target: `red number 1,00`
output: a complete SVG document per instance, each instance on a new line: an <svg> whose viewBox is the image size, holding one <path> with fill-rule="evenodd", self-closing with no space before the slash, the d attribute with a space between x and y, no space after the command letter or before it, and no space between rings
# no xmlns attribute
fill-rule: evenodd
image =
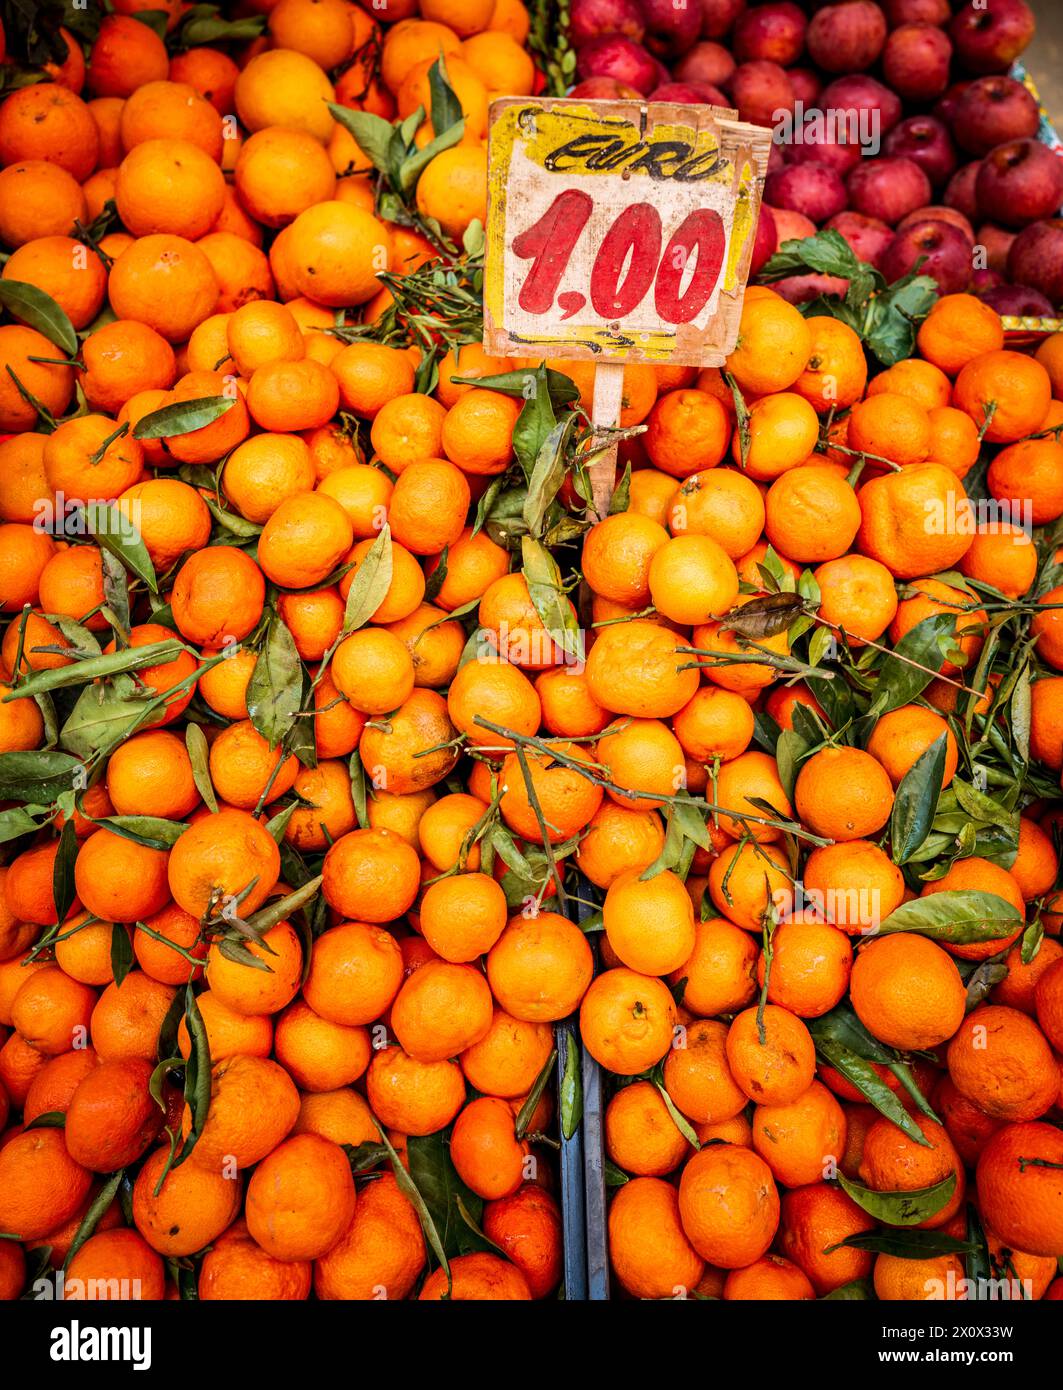
<svg viewBox="0 0 1063 1390"><path fill-rule="evenodd" d="M662 251L663 227L659 212L646 202L629 205L617 217L601 242L590 273L590 299L596 315L606 320L619 320L634 312L653 286L655 310L663 323L690 323L704 310L717 283L725 255L726 239L722 218L714 211L699 208L690 213L675 231ZM570 189L559 194L541 218L512 241L515 256L533 262L517 299L521 309L531 314L549 313L578 241L593 211L593 200L585 191ZM588 296L570 290L557 299L564 319L580 311ZM686 271L694 263L687 289L681 290Z"/></svg>

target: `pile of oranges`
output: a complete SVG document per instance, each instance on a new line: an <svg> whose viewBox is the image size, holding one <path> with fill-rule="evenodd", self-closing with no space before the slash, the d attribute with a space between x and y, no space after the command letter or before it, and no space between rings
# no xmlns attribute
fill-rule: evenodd
<svg viewBox="0 0 1063 1390"><path fill-rule="evenodd" d="M254 0L199 43L181 0L126 0L0 102L0 304L0 664L0 1298L61 1279L65 1297L528 1300L564 1292L556 1148L580 1121L575 1070L554 1088L559 1025L606 1070L610 1256L618 1291L635 1298L961 1297L982 1278L1018 1281L1027 1297L1063 1297L1063 963L1058 794L1063 755L1063 569L1054 531L1063 511L1063 334L1032 352L1008 350L997 313L965 294L940 299L918 331L918 355L873 376L858 334L836 317L805 317L768 288L747 291L737 346L723 369L625 368L618 481L608 517L591 512L586 463L611 437L589 425L594 372L582 363L489 358L475 339L489 100L541 89L521 0ZM401 169L379 129L397 129Z"/></svg>

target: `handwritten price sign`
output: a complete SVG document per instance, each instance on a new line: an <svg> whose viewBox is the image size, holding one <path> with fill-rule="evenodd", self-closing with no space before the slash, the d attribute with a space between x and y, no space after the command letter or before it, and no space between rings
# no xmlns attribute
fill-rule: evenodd
<svg viewBox="0 0 1063 1390"><path fill-rule="evenodd" d="M740 122L718 108L652 103L508 98L494 102L491 109L484 344L490 353L622 361L670 362L682 365L719 365L734 347L770 146L770 131Z"/></svg>

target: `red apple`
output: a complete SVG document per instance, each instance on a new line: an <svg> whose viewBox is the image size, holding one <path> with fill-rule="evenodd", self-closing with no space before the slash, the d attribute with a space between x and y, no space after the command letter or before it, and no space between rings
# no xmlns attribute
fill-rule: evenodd
<svg viewBox="0 0 1063 1390"><path fill-rule="evenodd" d="M1037 101L1020 82L1006 75L991 75L978 78L967 85L957 102L952 122L953 133L959 145L974 155L984 155L1000 144L1036 136L1039 128L1040 116Z"/></svg>
<svg viewBox="0 0 1063 1390"><path fill-rule="evenodd" d="M1007 271L1009 279L1038 291L1055 306L1063 305L1063 219L1055 218L1031 224L1018 234L1010 250L1007 263Z"/></svg>
<svg viewBox="0 0 1063 1390"><path fill-rule="evenodd" d="M877 218L847 210L830 219L826 226L840 233L860 260L877 266L886 249L893 239L894 231L884 222Z"/></svg>
<svg viewBox="0 0 1063 1390"><path fill-rule="evenodd" d="M964 93L970 84L969 79L952 83L934 105L932 113L952 129L957 110Z"/></svg>
<svg viewBox="0 0 1063 1390"><path fill-rule="evenodd" d="M1003 274L999 271L989 268L973 270L966 292L981 297L987 292L1003 286L1007 283Z"/></svg>
<svg viewBox="0 0 1063 1390"><path fill-rule="evenodd" d="M895 29L888 37L883 54L883 73L886 83L907 101L929 102L944 93L948 85L953 43L941 28L928 24L907 24Z"/></svg>
<svg viewBox="0 0 1063 1390"><path fill-rule="evenodd" d="M872 77L859 72L833 80L823 91L820 98L820 105L825 111L838 113L839 118L861 126L859 137L850 132L850 139L858 138L862 143L880 141L900 121L902 114L902 103L897 95Z"/></svg>
<svg viewBox="0 0 1063 1390"><path fill-rule="evenodd" d="M738 19L732 38L733 51L738 62L766 60L788 67L795 63L802 54L808 21L801 7L787 0L780 3L765 3L747 11Z"/></svg>
<svg viewBox="0 0 1063 1390"><path fill-rule="evenodd" d="M733 109L727 96L717 88L706 83L668 82L654 89L650 96L651 101L684 104L709 104L729 109Z"/></svg>
<svg viewBox="0 0 1063 1390"><path fill-rule="evenodd" d="M896 235L882 258L881 271L891 283L913 271L922 258L926 262L919 267L919 273L927 275L937 281L942 294L960 293L967 288L971 274L971 248L962 233L947 223L929 219L911 225Z"/></svg>
<svg viewBox="0 0 1063 1390"><path fill-rule="evenodd" d="M762 202L758 220L751 263L750 275L755 276L775 252L777 241L777 230L773 211L767 204Z"/></svg>
<svg viewBox="0 0 1063 1390"><path fill-rule="evenodd" d="M871 67L881 55L887 36L887 23L881 8L870 0L845 0L818 10L810 22L806 37L806 44L810 56L817 66L830 73L856 73Z"/></svg>
<svg viewBox="0 0 1063 1390"><path fill-rule="evenodd" d="M951 207L938 205L929 205L914 211L897 224L897 232L904 231L916 222L930 220L945 222L957 228L964 236L973 252L976 238L970 221L959 211Z"/></svg>
<svg viewBox="0 0 1063 1390"><path fill-rule="evenodd" d="M1035 18L1026 0L968 0L951 21L950 32L960 62L970 71L976 73L1002 73L1007 71L1034 37Z"/></svg>
<svg viewBox="0 0 1063 1390"><path fill-rule="evenodd" d="M891 225L895 225L908 213L930 201L931 189L929 179L920 167L907 158L887 157L865 160L850 173L846 182L850 207L869 216L877 216Z"/></svg>
<svg viewBox="0 0 1063 1390"><path fill-rule="evenodd" d="M974 161L960 167L950 180L946 188L944 199L945 204L960 211L972 222L976 217L978 208L976 192L977 181L981 168L982 161Z"/></svg>
<svg viewBox="0 0 1063 1390"><path fill-rule="evenodd" d="M814 127L798 126L794 138L783 146L785 160L790 164L815 162L827 165L843 178L862 160L860 145L840 142L831 136L824 135L822 139L813 138L817 133Z"/></svg>
<svg viewBox="0 0 1063 1390"><path fill-rule="evenodd" d="M809 274L789 276L775 282L770 286L775 292L792 304L798 305L812 301L824 295L843 297L848 291L850 282L846 279L813 273Z"/></svg>
<svg viewBox="0 0 1063 1390"><path fill-rule="evenodd" d="M698 39L701 32L701 14L694 0L640 0L640 5L646 28L645 39L646 47L659 57L672 60L689 50Z"/></svg>
<svg viewBox="0 0 1063 1390"><path fill-rule="evenodd" d="M777 64L766 61L758 61L739 65L732 77L729 86L732 102L739 112L741 119L761 126L774 126L780 120L780 113L792 112L794 103L793 89L785 70Z"/></svg>
<svg viewBox="0 0 1063 1390"><path fill-rule="evenodd" d="M782 172L768 176L765 187L765 197L773 206L801 213L817 224L821 224L847 207L846 186L837 172L825 163L807 162L787 166Z"/></svg>
<svg viewBox="0 0 1063 1390"><path fill-rule="evenodd" d="M645 28L637 0L572 0L569 23L569 37L573 47L578 48L593 38L612 33L621 34L637 42L643 39Z"/></svg>
<svg viewBox="0 0 1063 1390"><path fill-rule="evenodd" d="M674 77L680 81L702 82L719 87L724 86L735 71L736 63L730 52L721 44L709 41L701 41L693 46L680 60L674 70Z"/></svg>
<svg viewBox="0 0 1063 1390"><path fill-rule="evenodd" d="M746 0L694 0L695 4L700 6L701 18L701 37L708 39L720 39L729 33L746 7Z"/></svg>
<svg viewBox="0 0 1063 1390"><path fill-rule="evenodd" d="M1063 202L1063 158L1036 140L1026 139L999 146L986 156L977 177L976 194L978 205L984 216L992 217L1008 226L1022 227L1036 221L1054 216Z"/></svg>
<svg viewBox="0 0 1063 1390"><path fill-rule="evenodd" d="M811 68L798 66L789 68L788 73L795 95L795 99L807 109L815 106L823 89L823 84L817 73Z"/></svg>
<svg viewBox="0 0 1063 1390"><path fill-rule="evenodd" d="M932 115L918 115L903 120L889 135L886 142L886 154L910 159L921 167L934 187L943 186L958 167L958 157L947 127Z"/></svg>
<svg viewBox="0 0 1063 1390"><path fill-rule="evenodd" d="M573 98L581 97L590 100L640 100L644 94L633 87L621 83L610 77L591 77L575 85L568 95Z"/></svg>
<svg viewBox="0 0 1063 1390"><path fill-rule="evenodd" d="M948 0L883 0L887 19L892 28L911 23L928 23L942 26L947 25L952 15Z"/></svg>
<svg viewBox="0 0 1063 1390"><path fill-rule="evenodd" d="M1056 308L1052 301L1039 291L1025 286L1005 284L980 292L977 296L1003 317L1026 318L1051 318L1055 316Z"/></svg>
<svg viewBox="0 0 1063 1390"><path fill-rule="evenodd" d="M786 162L784 158L782 146L773 140L770 147L766 175L781 172L786 166Z"/></svg>
<svg viewBox="0 0 1063 1390"><path fill-rule="evenodd" d="M804 239L815 234L817 230L815 223L802 214L791 210L772 207L771 209L775 223L777 240L776 249L789 240Z"/></svg>
<svg viewBox="0 0 1063 1390"><path fill-rule="evenodd" d="M646 95L660 82L657 64L651 56L640 44L620 34L609 34L590 40L577 51L577 72L580 78L609 77Z"/></svg>
<svg viewBox="0 0 1063 1390"><path fill-rule="evenodd" d="M978 229L975 243L983 248L988 268L1001 273L1006 271L1009 251L1018 234L1015 231L1003 228L993 223L985 223Z"/></svg>

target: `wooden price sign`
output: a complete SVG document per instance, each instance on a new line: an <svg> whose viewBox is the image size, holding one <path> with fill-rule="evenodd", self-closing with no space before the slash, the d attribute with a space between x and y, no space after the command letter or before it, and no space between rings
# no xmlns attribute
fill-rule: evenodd
<svg viewBox="0 0 1063 1390"><path fill-rule="evenodd" d="M732 112L713 107L619 101L507 98L492 103L489 151L484 347L490 354L595 360L594 423L611 427L619 418L625 362L703 366L721 365L735 346L771 141L769 130L739 122ZM599 514L607 502L615 471L615 455L596 464L592 480Z"/></svg>

